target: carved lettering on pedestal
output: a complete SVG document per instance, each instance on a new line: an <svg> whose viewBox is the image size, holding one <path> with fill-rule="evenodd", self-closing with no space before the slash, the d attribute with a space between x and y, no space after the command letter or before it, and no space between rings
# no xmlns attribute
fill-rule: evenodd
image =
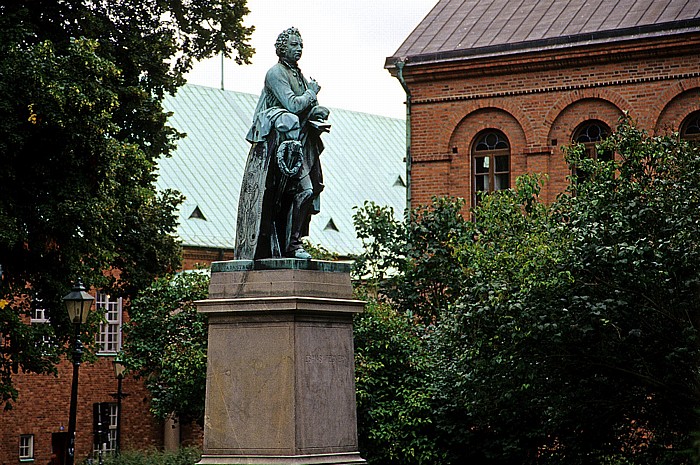
<svg viewBox="0 0 700 465"><path fill-rule="evenodd" d="M344 365L348 363L348 355L320 354L307 354L304 358L305 363L310 364L342 364Z"/></svg>

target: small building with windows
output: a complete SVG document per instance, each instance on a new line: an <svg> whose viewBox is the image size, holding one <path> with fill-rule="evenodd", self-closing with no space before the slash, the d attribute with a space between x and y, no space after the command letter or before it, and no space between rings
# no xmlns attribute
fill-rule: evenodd
<svg viewBox="0 0 700 465"><path fill-rule="evenodd" d="M409 177L411 206L430 203L431 195L465 197L468 207L474 205L478 192L489 192L514 186L516 177L525 173L546 173L550 177L541 194L544 201L551 201L568 186L567 176L575 169L567 164L562 147L578 141L585 144L590 157L609 157L613 155L596 153L594 144L613 132L620 117L627 111L640 127L654 134L678 132L683 138L700 140L700 3L683 0L621 0L612 3L601 0L440 0L392 56L387 58L385 66L409 91L410 144Z"/></svg>
<svg viewBox="0 0 700 465"><path fill-rule="evenodd" d="M35 463L46 464L54 453L58 464L64 464L67 452L69 411L73 367L69 360L63 359L56 367L56 376L20 372L13 375L13 382L20 395L10 410L0 411L0 464ZM110 454L116 449L117 434L117 407L118 383L113 365L115 357L121 348L121 325L125 316L123 299L111 296L104 292L91 290L96 302L93 310L105 316L93 340L82 340L95 355L91 358L85 358L80 368L79 377L76 440L76 465L88 457L99 459L99 454ZM128 419L129 425L122 437L122 448L126 442L133 448L137 445L142 449L155 448L162 446L163 425L148 412L148 393L142 383L132 377L127 377L123 384L123 393L129 394L122 401L123 418ZM36 343L43 346L56 343L51 325L41 301L35 299L29 302L31 309L26 324L40 326L39 333L43 335ZM96 420L93 414L96 405L104 404L107 434L106 443L96 445L93 434Z"/></svg>

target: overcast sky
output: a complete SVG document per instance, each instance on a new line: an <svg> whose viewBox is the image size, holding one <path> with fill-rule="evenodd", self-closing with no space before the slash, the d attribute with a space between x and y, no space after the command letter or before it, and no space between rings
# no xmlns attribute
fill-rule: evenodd
<svg viewBox="0 0 700 465"><path fill-rule="evenodd" d="M293 26L300 30L304 43L304 52L299 64L306 77L314 77L322 87L319 96L320 103L326 106L401 118L405 117L405 95L398 81L383 68L386 57L391 56L436 3L435 0L248 0L248 7L251 11L244 23L256 26L251 43L256 50L251 65L237 65L231 59L224 62L224 89L260 94L266 71L277 62L274 45L277 35L286 28ZM197 64L187 76L189 83L220 88L221 84L221 58L213 58Z"/></svg>

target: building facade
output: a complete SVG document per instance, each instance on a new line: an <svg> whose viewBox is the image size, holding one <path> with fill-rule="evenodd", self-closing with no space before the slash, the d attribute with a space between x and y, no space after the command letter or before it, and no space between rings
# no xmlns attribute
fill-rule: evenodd
<svg viewBox="0 0 700 465"><path fill-rule="evenodd" d="M33 463L47 464L54 452L60 463L64 463L68 439L69 406L74 365L68 360L64 360L56 366L57 376L20 373L13 376L13 381L19 393L17 401L12 404L12 409L0 412L0 464ZM97 292L94 311L104 312L106 322L101 324L94 341L82 341L94 348L96 355L94 360L85 360L81 365L79 373L76 437L76 465L89 456L99 456L99 448L93 444L93 430L94 426L93 409L95 404L107 403L109 411L108 442L102 453L114 452L116 445L117 408L118 383L112 363L121 346L121 326L126 315L121 298L112 298L103 292ZM148 412L149 396L143 384L127 376L122 382L122 423L129 426L121 429L121 448L156 448L162 446L162 425ZM27 324L36 325L50 325L39 302L32 304L31 316ZM46 337L38 344L53 344L49 330Z"/></svg>
<svg viewBox="0 0 700 465"><path fill-rule="evenodd" d="M600 0L526 0L522 2L469 0L441 0L388 61L385 66L409 90L410 128L410 196L412 206L429 203L432 195L466 198L467 208L475 204L476 193L514 187L516 177L525 173L545 173L550 177L540 196L549 203L567 187L572 168L566 161L562 147L575 141L586 143L590 156L596 156L594 143L612 132L623 114L628 113L640 127L654 134L678 132L685 138L698 138L700 114L700 3L681 0L621 0L613 4Z"/></svg>

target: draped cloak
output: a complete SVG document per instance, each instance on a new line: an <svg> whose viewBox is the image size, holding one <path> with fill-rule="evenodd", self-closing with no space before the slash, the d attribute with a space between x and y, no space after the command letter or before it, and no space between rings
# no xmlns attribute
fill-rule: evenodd
<svg viewBox="0 0 700 465"><path fill-rule="evenodd" d="M257 105L251 127L246 138L252 145L249 152L242 182L238 208L235 253L236 259L256 259L282 256L288 243L291 226L291 210L294 191L302 177L309 176L313 190L313 206L309 215L305 219L301 234L308 235L308 227L311 215L319 212L319 194L324 189L319 156L323 149L319 132L308 125L309 115L315 113L317 102L316 93L308 87L308 82L297 67L280 61L267 72L264 87ZM302 165L299 173L291 178L285 177L279 169L276 158L277 148L288 136L276 128L276 121L287 112L292 113L299 118L299 127L281 128L292 133L297 129L302 147Z"/></svg>

